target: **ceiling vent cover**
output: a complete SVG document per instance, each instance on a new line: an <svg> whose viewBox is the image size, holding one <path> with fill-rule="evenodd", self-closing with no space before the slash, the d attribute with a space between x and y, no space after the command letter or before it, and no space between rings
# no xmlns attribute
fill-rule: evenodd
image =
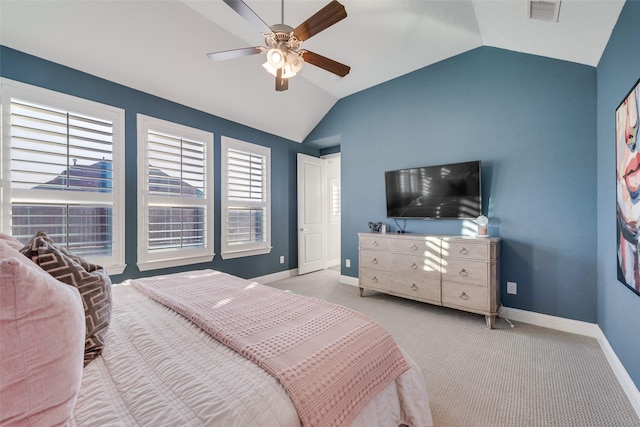
<svg viewBox="0 0 640 427"><path fill-rule="evenodd" d="M554 22L558 22L560 6L561 2L559 1L556 2L550 1L529 0L529 18L534 19L547 21Z"/></svg>

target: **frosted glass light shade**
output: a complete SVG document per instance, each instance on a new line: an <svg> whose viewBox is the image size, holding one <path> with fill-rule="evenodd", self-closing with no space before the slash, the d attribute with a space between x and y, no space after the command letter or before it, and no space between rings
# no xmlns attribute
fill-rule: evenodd
<svg viewBox="0 0 640 427"><path fill-rule="evenodd" d="M274 68L268 61L262 64L262 65L268 72L274 76L276 76L277 72L277 70L278 69Z"/></svg>
<svg viewBox="0 0 640 427"><path fill-rule="evenodd" d="M291 73L295 74L301 70L304 64L304 60L301 56L294 52L288 52L286 59L286 66L290 69Z"/></svg>
<svg viewBox="0 0 640 427"><path fill-rule="evenodd" d="M284 65L285 61L285 57L282 51L276 48L272 48L267 51L267 61L272 67L276 69L280 68Z"/></svg>

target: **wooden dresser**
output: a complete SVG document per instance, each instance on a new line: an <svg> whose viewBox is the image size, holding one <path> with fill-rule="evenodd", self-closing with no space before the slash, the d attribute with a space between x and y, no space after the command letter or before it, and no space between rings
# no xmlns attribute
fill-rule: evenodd
<svg viewBox="0 0 640 427"><path fill-rule="evenodd" d="M359 233L359 283L361 297L365 288L410 299L485 315L487 326L492 329L500 304L499 273L500 252L499 247L500 238L480 238L456 236L443 236L416 234L397 234Z"/></svg>

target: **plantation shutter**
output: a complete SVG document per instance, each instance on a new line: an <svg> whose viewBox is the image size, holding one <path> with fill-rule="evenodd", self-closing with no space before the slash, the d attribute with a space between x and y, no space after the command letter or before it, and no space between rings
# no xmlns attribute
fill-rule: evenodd
<svg viewBox="0 0 640 427"><path fill-rule="evenodd" d="M234 149L228 149L228 197L229 201L227 227L229 244L264 242L266 238L264 231L265 227L266 208L265 197L265 157Z"/></svg>
<svg viewBox="0 0 640 427"><path fill-rule="evenodd" d="M213 133L138 114L138 160L139 164L138 221L138 265L141 270L170 267L211 261L213 257L213 201L212 197L213 179Z"/></svg>
<svg viewBox="0 0 640 427"><path fill-rule="evenodd" d="M150 197L148 213L148 242L150 251L174 250L188 248L202 248L205 244L205 222L204 203L188 204L188 200L203 199L205 194L205 149L204 142L190 140L149 130L148 135L148 154L147 183ZM178 200L166 200L168 199L183 199L182 203Z"/></svg>
<svg viewBox="0 0 640 427"><path fill-rule="evenodd" d="M45 230L56 243L81 256L111 256L113 248L113 161L114 121L72 112L11 97L10 106L10 125L11 129L10 170L12 234L23 242L40 230Z"/></svg>
<svg viewBox="0 0 640 427"><path fill-rule="evenodd" d="M268 253L271 249L270 226L270 149L265 147L225 137L222 137L223 167L222 209L223 213L222 234L222 254L224 258L228 258Z"/></svg>

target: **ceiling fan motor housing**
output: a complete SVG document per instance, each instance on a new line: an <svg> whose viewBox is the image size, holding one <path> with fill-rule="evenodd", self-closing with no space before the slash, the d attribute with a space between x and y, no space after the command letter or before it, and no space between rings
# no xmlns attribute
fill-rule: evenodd
<svg viewBox="0 0 640 427"><path fill-rule="evenodd" d="M276 24L271 27L273 33L265 35L265 42L269 48L279 48L283 50L297 50L299 47L301 42L293 35L293 28L284 24Z"/></svg>

